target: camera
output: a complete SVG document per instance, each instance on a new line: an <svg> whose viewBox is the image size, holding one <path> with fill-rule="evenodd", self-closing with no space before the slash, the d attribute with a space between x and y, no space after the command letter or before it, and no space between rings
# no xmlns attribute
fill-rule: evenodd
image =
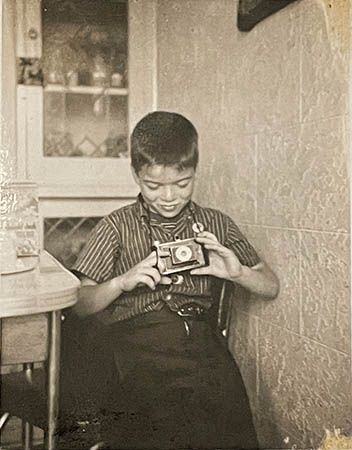
<svg viewBox="0 0 352 450"><path fill-rule="evenodd" d="M154 249L156 249L158 261L162 261L164 265L164 269L160 271L161 275L166 275L197 268L207 266L208 264L207 252L202 245L196 242L194 238L183 239L165 243L161 243L158 241L154 242Z"/></svg>

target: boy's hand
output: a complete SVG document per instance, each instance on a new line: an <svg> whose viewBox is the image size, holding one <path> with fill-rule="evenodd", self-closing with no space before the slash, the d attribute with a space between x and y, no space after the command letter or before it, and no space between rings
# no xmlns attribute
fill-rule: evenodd
<svg viewBox="0 0 352 450"><path fill-rule="evenodd" d="M128 271L121 276L121 287L124 292L129 292L141 285L145 285L149 286L151 290L155 290L157 284L171 284L171 279L165 276L161 276L158 269L154 268L157 262L156 252L154 250L150 255Z"/></svg>
<svg viewBox="0 0 352 450"><path fill-rule="evenodd" d="M203 245L208 250L209 260L209 266L192 270L191 275L211 275L234 282L242 273L242 266L236 255L229 249L220 244L214 234L205 231L198 234L195 240Z"/></svg>

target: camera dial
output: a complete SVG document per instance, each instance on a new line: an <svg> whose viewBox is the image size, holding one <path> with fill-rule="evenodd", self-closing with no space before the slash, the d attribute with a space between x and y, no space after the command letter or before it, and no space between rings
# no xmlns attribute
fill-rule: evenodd
<svg viewBox="0 0 352 450"><path fill-rule="evenodd" d="M192 230L196 233L200 233L204 231L204 226L203 224L199 222L195 222L192 226Z"/></svg>

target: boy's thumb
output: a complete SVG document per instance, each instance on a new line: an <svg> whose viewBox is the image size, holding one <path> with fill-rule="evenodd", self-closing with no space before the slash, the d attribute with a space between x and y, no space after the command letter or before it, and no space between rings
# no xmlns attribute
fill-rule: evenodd
<svg viewBox="0 0 352 450"><path fill-rule="evenodd" d="M172 283L172 281L170 277L166 276L162 276L160 282L160 284L167 285L173 284Z"/></svg>

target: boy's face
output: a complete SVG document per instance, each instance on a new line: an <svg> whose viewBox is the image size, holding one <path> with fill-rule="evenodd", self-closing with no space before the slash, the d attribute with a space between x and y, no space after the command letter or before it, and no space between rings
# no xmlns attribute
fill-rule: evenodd
<svg viewBox="0 0 352 450"><path fill-rule="evenodd" d="M139 186L142 195L150 210L166 218L171 218L177 216L192 197L194 187L195 171L192 167L182 170L178 170L177 167L171 167L159 165L145 165L137 175L133 170L134 179Z"/></svg>

